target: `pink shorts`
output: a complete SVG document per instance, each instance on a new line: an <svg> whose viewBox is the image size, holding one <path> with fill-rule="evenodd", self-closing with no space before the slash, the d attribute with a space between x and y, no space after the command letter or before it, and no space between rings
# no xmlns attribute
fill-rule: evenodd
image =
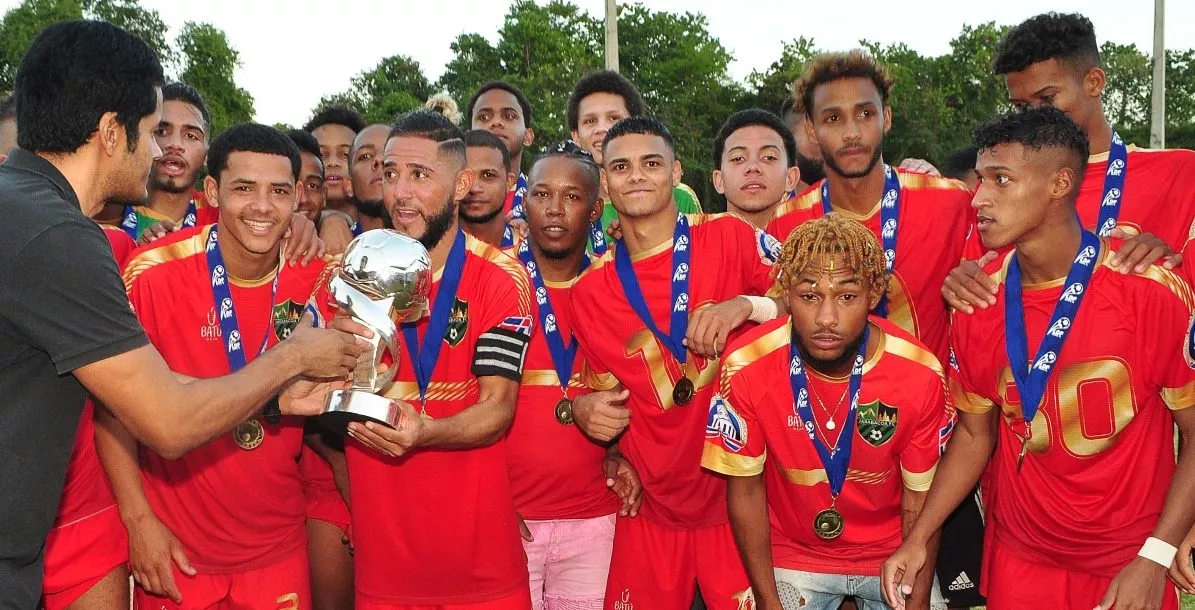
<svg viewBox="0 0 1195 610"><path fill-rule="evenodd" d="M527 521L526 525L534 538L532 542L523 541L528 563L533 610L601 610L604 597L613 545L616 515L611 515L587 519L567 520Z"/></svg>

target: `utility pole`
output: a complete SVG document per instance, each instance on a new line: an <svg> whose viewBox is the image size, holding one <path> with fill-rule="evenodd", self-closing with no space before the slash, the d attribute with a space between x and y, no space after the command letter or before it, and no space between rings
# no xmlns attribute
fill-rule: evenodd
<svg viewBox="0 0 1195 610"><path fill-rule="evenodd" d="M1165 0L1155 0L1153 49L1154 61L1152 82L1150 148L1160 149L1165 147L1165 85L1166 57L1164 39L1164 6Z"/></svg>
<svg viewBox="0 0 1195 610"><path fill-rule="evenodd" d="M612 70L617 72L619 69L619 49L618 36L617 7L616 0L606 0L605 5L605 63L606 69Z"/></svg>

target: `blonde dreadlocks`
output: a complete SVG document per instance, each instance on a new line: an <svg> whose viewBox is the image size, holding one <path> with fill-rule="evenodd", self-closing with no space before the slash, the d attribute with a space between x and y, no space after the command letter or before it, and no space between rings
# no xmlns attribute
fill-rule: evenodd
<svg viewBox="0 0 1195 610"><path fill-rule="evenodd" d="M857 272L861 279L870 289L882 291L886 289L888 280L883 249L877 239L864 225L836 214L830 214L816 220L805 222L792 232L784 244L776 266L778 270L778 282L786 291L799 282L803 271L811 265L815 265L824 257L843 256L847 267Z"/></svg>

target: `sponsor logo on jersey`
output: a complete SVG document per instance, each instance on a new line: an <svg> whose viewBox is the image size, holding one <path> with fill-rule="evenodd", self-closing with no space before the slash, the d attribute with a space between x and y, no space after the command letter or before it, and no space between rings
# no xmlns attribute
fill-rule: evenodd
<svg viewBox="0 0 1195 610"><path fill-rule="evenodd" d="M969 577L965 571L960 573L952 583L948 586L948 590L953 591L961 591L975 588L975 584Z"/></svg>

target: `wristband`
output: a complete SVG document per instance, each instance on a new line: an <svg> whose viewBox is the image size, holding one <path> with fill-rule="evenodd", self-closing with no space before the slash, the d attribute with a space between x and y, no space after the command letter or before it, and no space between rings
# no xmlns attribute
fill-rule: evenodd
<svg viewBox="0 0 1195 610"><path fill-rule="evenodd" d="M1177 548L1170 544L1160 539L1153 537L1148 537L1137 555L1161 565L1164 569L1169 569L1172 564L1177 553Z"/></svg>
<svg viewBox="0 0 1195 610"><path fill-rule="evenodd" d="M756 323L764 323L774 319L779 315L778 307L775 301L771 298L765 297L743 295L741 296L751 303L752 309L749 320Z"/></svg>

